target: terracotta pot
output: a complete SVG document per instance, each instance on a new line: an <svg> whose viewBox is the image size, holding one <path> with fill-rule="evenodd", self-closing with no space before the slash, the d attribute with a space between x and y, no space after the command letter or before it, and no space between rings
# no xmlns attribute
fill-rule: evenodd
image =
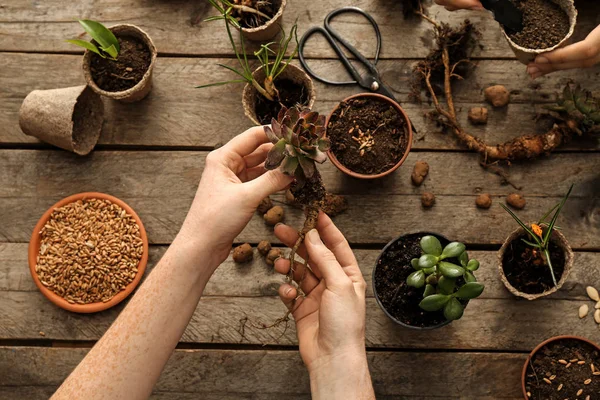
<svg viewBox="0 0 600 400"><path fill-rule="evenodd" d="M332 117L341 104L353 99L360 98L372 98L382 100L387 102L397 110L401 114L405 121L407 129L408 140L407 141L407 147L403 156L393 167L386 171L378 174L368 175L355 172L349 169L338 160L332 150L328 150L328 155L331 162L341 171L346 174L355 178L368 180L381 178L390 174L400 167L407 158L412 146L413 131L409 118L401 106L395 101L383 95L372 93L361 93L346 98L335 107L329 115L326 121L326 127L329 127L329 124Z"/></svg>
<svg viewBox="0 0 600 400"><path fill-rule="evenodd" d="M532 300L547 296L557 291L563 286L572 270L574 261L574 254L567 240L561 232L554 230L551 239L564 251L565 259L565 265L563 273L560 280L557 282L557 286L545 292L537 294L530 294L521 292L512 286L506 277L503 267L503 257L510 243L517 239L521 236L526 234L524 229L520 227L512 232L506 240L498 253L498 266L501 279L506 288L513 294L517 296Z"/></svg>
<svg viewBox="0 0 600 400"><path fill-rule="evenodd" d="M148 34L136 26L127 24L113 26L109 28L117 37L122 36L131 36L139 39L145 43L151 52L151 62L141 81L133 87L123 91L113 92L103 90L94 82L90 67L91 60L93 53L88 50L85 51L83 59L83 68L84 76L89 86L97 93L104 96L127 103L141 100L148 95L152 87L152 75L157 56L157 49Z"/></svg>
<svg viewBox="0 0 600 400"><path fill-rule="evenodd" d="M307 106L308 108L312 109L316 96L312 79L301 69L291 64L289 64L277 79L289 79L295 83L303 86L309 95L308 96L309 100ZM256 99L259 94L255 87L250 84L246 84L243 90L242 99L242 103L245 115L256 125L262 125L259 120L256 114ZM265 74L262 66L253 72L253 78L262 84L265 78Z"/></svg>
<svg viewBox="0 0 600 400"><path fill-rule="evenodd" d="M247 40L258 41L268 41L276 36L281 30L281 22L284 10L286 6L286 0L281 0L280 6L277 12L273 17L273 18L263 25L259 27L253 28L241 28L242 33Z"/></svg>
<svg viewBox="0 0 600 400"><path fill-rule="evenodd" d="M570 28L567 34L559 43L552 47L544 49L528 49L518 45L511 40L502 27L501 29L504 36L515 55L520 62L526 65L534 61L537 55L554 50L567 44L573 33L576 25L577 13L573 0L549 0L559 5L568 15L570 23Z"/></svg>
<svg viewBox="0 0 600 400"><path fill-rule="evenodd" d="M28 94L23 102L19 112L19 125L24 133L61 148L81 155L85 155L92 151L97 142L101 132L104 113L104 107L100 96L92 91L87 85L74 87L48 90L35 90Z"/></svg>
<svg viewBox="0 0 600 400"><path fill-rule="evenodd" d="M42 216L34 228L30 241L28 251L28 259L30 271L35 284L45 297L49 299L52 303L66 310L79 313L92 313L102 311L112 307L118 304L126 298L135 288L139 283L145 271L148 258L148 238L142 221L132 208L122 201L110 195L96 192L86 192L73 195L63 199L48 209ZM35 269L40 248L41 242L41 238L40 231L48 221L54 209L85 198L89 199L91 198L108 200L118 205L134 218L140 230L140 235L143 242L143 252L142 257L137 267L138 271L132 282L127 285L125 289L116 294L113 298L106 302L99 302L87 304L72 304L43 285L40 280Z"/></svg>
<svg viewBox="0 0 600 400"><path fill-rule="evenodd" d="M522 392L525 400L531 400L527 395L526 384L526 373L532 359L541 349L550 343L557 341L564 340L575 340L584 342L594 347L600 351L600 346L597 344L586 339L582 337L566 335L563 335L550 338L541 343L530 353L525 362L523 366L521 377L522 388Z"/></svg>
<svg viewBox="0 0 600 400"><path fill-rule="evenodd" d="M378 305L383 311L387 317L395 323L406 328L417 330L431 330L443 327L451 323L452 321L447 320L437 325L425 327L412 326L405 323L392 316L383 305L378 295L375 280L376 272L379 265L379 262L382 257L391 246L397 242L404 240L406 237L419 235L422 237L428 235L432 235L444 242L449 243L450 241L445 237L437 233L425 232L416 232L413 233L402 235L390 241L383 249L377 259L372 274L372 285L375 299Z"/></svg>

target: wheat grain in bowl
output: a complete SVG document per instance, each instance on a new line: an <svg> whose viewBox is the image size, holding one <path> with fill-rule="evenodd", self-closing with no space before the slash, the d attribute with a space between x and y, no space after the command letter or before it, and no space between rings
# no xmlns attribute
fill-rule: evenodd
<svg viewBox="0 0 600 400"><path fill-rule="evenodd" d="M35 270L42 285L72 304L86 304L109 301L133 281L138 271L138 266L144 252L143 242L138 224L133 216L120 206L106 199L89 198L75 201L54 209L47 221L40 231L40 248L37 256Z"/></svg>

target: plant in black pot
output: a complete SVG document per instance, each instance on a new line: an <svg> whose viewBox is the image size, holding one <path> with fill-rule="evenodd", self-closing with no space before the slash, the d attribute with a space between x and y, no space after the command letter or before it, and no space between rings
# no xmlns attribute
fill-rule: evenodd
<svg viewBox="0 0 600 400"><path fill-rule="evenodd" d="M425 233L417 233L403 236L389 243L384 249L377 262L373 275L374 292L378 302L389 317L398 324L412 328L427 329L438 328L462 317L469 300L480 296L484 289L484 285L476 281L474 273L479 267L479 261L469 258L464 244L457 242L450 242L442 236Z"/></svg>

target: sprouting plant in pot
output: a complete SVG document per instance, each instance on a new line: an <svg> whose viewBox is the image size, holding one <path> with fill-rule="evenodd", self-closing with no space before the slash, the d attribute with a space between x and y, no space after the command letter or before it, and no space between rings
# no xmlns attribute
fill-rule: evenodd
<svg viewBox="0 0 600 400"><path fill-rule="evenodd" d="M299 233L299 238L293 247L290 256L292 266L288 278L293 277L295 255L306 234L316 227L319 212L323 207L326 195L321 176L315 163L324 163L327 159L326 151L330 148L330 141L325 137L325 117L307 109L301 110L296 107L288 108L282 107L277 118L272 120L271 126L264 126L265 133L274 145L268 154L265 163L265 168L269 170L281 168L282 172L295 178L290 189L296 203L304 206L306 213L306 218L302 229ZM305 259L305 265L309 261Z"/></svg>
<svg viewBox="0 0 600 400"><path fill-rule="evenodd" d="M511 234L500 251L501 268L503 281L509 290L517 295L528 294L550 293L559 289L571 268L573 255L570 247L556 225L557 219L573 188L572 184L565 196L535 223L525 224L516 214L503 204L501 205L521 227ZM535 296L522 296L533 299ZM551 220L547 221L552 214Z"/></svg>
<svg viewBox="0 0 600 400"><path fill-rule="evenodd" d="M84 48L97 54L101 57L116 60L119 54L120 48L119 42L113 33L101 23L91 20L79 20L79 22L83 28L92 38L96 43L78 39L71 39L66 41Z"/></svg>
<svg viewBox="0 0 600 400"><path fill-rule="evenodd" d="M252 28L260 26L271 20L275 12L273 2L269 0L209 0L209 3L223 15L225 10L230 10L228 20L235 28ZM206 21L222 19L220 16L206 18Z"/></svg>
<svg viewBox="0 0 600 400"><path fill-rule="evenodd" d="M411 263L415 271L408 276L407 284L418 289L424 288L423 299L418 306L428 312L436 312L443 309L444 317L450 321L460 319L463 315L466 304L469 300L480 296L484 289L484 285L477 282L473 272L479 268L480 264L475 258L470 260L464 244L457 242L451 242L443 248L441 242L434 236L428 235L421 238L420 245L423 252L422 257L412 259ZM460 265L451 262L451 258L459 261Z"/></svg>

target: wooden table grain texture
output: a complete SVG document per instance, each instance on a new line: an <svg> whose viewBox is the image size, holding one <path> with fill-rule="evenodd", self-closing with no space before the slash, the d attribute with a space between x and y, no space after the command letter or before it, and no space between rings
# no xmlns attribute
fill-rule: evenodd
<svg viewBox="0 0 600 400"><path fill-rule="evenodd" d="M201 22L213 12L206 1L176 0L35 1L0 0L0 399L44 399L49 397L112 323L124 305L93 315L75 315L51 305L37 290L27 268L27 242L38 217L57 200L80 191L108 192L128 202L145 222L151 244L148 273L154 267L178 231L195 192L207 153L250 126L241 108L241 85L198 90L193 86L229 77L216 63L236 64L221 24ZM520 399L520 370L528 352L542 340L562 333L600 340L598 325L578 319L576 309L585 298L585 285L600 287L600 149L598 140L575 140L546 158L510 166L511 180L522 187L528 206L518 214L525 220L534 220L561 197L572 182L577 185L559 221L576 254L574 271L561 291L535 303L516 299L506 291L498 278L496 252L515 224L499 205L515 189L479 167L478 159L424 116L430 107L409 102L410 68L427 54L432 43L430 26L416 18L404 20L399 0L359 0L352 3L372 14L382 28L383 48L378 69L419 130L406 164L390 177L374 182L352 181L327 163L321 168L327 189L347 196L350 210L334 219L353 246L367 283L367 343L369 362L378 399ZM294 327L263 330L248 324L241 335L240 320L269 323L286 313L275 292L282 279L259 258L242 267L229 260L217 270L151 397L155 399L310 399L309 379L300 359ZM81 32L73 17L93 18L108 24L133 23L150 33L159 51L153 90L148 98L138 104L105 103L107 113L99 143L93 154L83 158L58 150L22 133L17 123L20 104L31 90L82 85L81 51L63 41ZM482 264L477 276L487 287L482 297L472 301L462 319L442 329L422 333L395 326L376 305L371 285L372 268L382 246L399 234L423 230L435 231L466 243ZM505 110L491 110L489 124L468 129L488 142L501 142L520 134L543 132L545 123L536 119L545 104L552 103L567 82L573 80L598 94L600 90L600 68L555 73L532 83L487 13L465 11L452 13L431 5L430 14L438 20L456 24L469 17L482 33L482 46L474 53L474 74L455 85L455 99L464 125L468 108L484 104L482 89L491 84L503 84L511 90L512 102ZM290 0L283 20L288 27L298 16L299 32L321 22L328 12L347 3L341 0L309 1ZM310 39L307 54L311 66L320 73L342 78L346 74L323 39ZM373 54L372 28L353 16L342 16L335 22L337 30L354 39L362 53ZM315 81L317 93L316 111L328 113L341 99L358 91L356 87L329 87ZM575 37L580 39L600 22L594 1L577 0L580 16ZM260 217L256 215L235 242L278 241ZM410 185L410 169L416 160L427 160L432 170L421 188ZM487 212L475 208L474 199L479 192L491 193L494 204ZM432 210L422 210L419 197L423 190L435 192L438 201ZM299 227L303 218L301 211L287 207L286 222Z"/></svg>

